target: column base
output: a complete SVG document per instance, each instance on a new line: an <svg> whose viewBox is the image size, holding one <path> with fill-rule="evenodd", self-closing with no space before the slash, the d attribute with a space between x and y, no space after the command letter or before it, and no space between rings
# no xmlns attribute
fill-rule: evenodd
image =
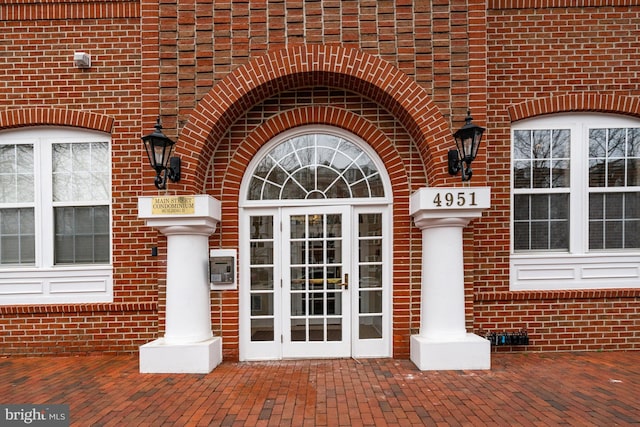
<svg viewBox="0 0 640 427"><path fill-rule="evenodd" d="M222 341L221 337L214 337L201 342L186 344L166 344L164 338L160 338L141 346L139 356L139 373L209 373L222 362Z"/></svg>
<svg viewBox="0 0 640 427"><path fill-rule="evenodd" d="M418 335L411 336L410 345L410 360L421 370L487 370L491 368L491 347L489 341L481 337L474 334L468 333L464 338L456 340L446 341L439 339L426 338Z"/></svg>

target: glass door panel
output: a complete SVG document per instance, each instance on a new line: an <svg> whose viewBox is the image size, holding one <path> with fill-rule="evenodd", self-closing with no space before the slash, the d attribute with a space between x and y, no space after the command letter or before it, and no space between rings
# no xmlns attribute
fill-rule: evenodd
<svg viewBox="0 0 640 427"><path fill-rule="evenodd" d="M383 247L382 214L378 213L358 214L358 217L358 307L358 340L383 339L383 334L383 279Z"/></svg>
<svg viewBox="0 0 640 427"><path fill-rule="evenodd" d="M283 307L288 307L288 312L283 313L283 357L345 357L350 355L350 329L349 290L346 281L349 266L344 251L348 245L349 225L348 207L324 207L322 208L304 209L298 208L285 211L283 217L283 247L284 251L283 282Z"/></svg>
<svg viewBox="0 0 640 427"><path fill-rule="evenodd" d="M261 215L249 217L250 231L249 253L250 271L250 341L275 341L274 308L274 242L273 215Z"/></svg>

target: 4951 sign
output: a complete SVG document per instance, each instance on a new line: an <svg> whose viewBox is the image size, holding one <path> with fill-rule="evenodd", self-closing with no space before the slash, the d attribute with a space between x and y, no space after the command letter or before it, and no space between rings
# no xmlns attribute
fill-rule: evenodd
<svg viewBox="0 0 640 427"><path fill-rule="evenodd" d="M415 202L419 203L420 209L441 210L487 209L490 205L490 188L486 187L471 187L467 188L453 187L435 187L431 188L422 188L413 195L412 199L416 198Z"/></svg>
<svg viewBox="0 0 640 427"><path fill-rule="evenodd" d="M476 195L475 191L468 192L460 191L454 192L446 192L442 193L440 192L436 193L433 202L434 206L439 207L450 207L454 206L463 207L467 206L472 207L477 207Z"/></svg>

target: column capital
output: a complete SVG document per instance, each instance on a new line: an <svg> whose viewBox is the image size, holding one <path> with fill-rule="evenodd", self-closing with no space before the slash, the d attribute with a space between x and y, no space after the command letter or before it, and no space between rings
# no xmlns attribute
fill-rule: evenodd
<svg viewBox="0 0 640 427"><path fill-rule="evenodd" d="M410 201L410 213L413 217L416 225L421 229L436 227L464 227L473 219L481 216L483 211L490 207L490 187L423 187L412 194Z"/></svg>
<svg viewBox="0 0 640 427"><path fill-rule="evenodd" d="M138 198L138 217L145 220L148 226L158 228L160 232L166 235L187 234L211 235L215 230L220 220L221 214L221 205L218 200L208 195L185 195L183 196L147 196Z"/></svg>

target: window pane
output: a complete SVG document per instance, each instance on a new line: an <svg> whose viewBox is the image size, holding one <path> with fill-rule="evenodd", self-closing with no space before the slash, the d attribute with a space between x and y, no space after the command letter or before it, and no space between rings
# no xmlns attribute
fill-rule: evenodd
<svg viewBox="0 0 640 427"><path fill-rule="evenodd" d="M589 249L593 250L616 249L639 249L638 224L640 217L640 193L634 192L632 193L592 193L589 197Z"/></svg>
<svg viewBox="0 0 640 427"><path fill-rule="evenodd" d="M569 198L567 194L553 194L549 196L550 216L551 219L568 220L570 212Z"/></svg>
<svg viewBox="0 0 640 427"><path fill-rule="evenodd" d="M606 184L605 177L606 179L606 164L604 159L599 159L593 158L589 160L589 187L604 187Z"/></svg>
<svg viewBox="0 0 640 427"><path fill-rule="evenodd" d="M382 222L381 224L382 214L359 214L359 237L378 236L382 236Z"/></svg>
<svg viewBox="0 0 640 427"><path fill-rule="evenodd" d="M590 222L589 227L589 249L594 250L600 250L604 248L604 232L603 221L597 222Z"/></svg>
<svg viewBox="0 0 640 427"><path fill-rule="evenodd" d="M273 293L251 293L251 316L258 316L273 315Z"/></svg>
<svg viewBox="0 0 640 427"><path fill-rule="evenodd" d="M359 318L359 339L378 339L382 338L382 314L377 316L363 316Z"/></svg>
<svg viewBox="0 0 640 427"><path fill-rule="evenodd" d="M639 159L638 154L638 147L640 135L638 128L613 128L609 129L591 129L589 145L589 187L619 187L639 185L640 181L638 174Z"/></svg>
<svg viewBox="0 0 640 427"><path fill-rule="evenodd" d="M640 186L640 128L633 128L628 131L627 150L627 186Z"/></svg>
<svg viewBox="0 0 640 427"><path fill-rule="evenodd" d="M607 153L608 153L607 157L612 158L624 158L626 149L626 129L608 129Z"/></svg>
<svg viewBox="0 0 640 427"><path fill-rule="evenodd" d="M34 164L33 145L29 144L22 144L18 145L0 145L0 203L29 203L34 201Z"/></svg>
<svg viewBox="0 0 640 427"><path fill-rule="evenodd" d="M250 239L269 239L273 237L273 220L271 216L250 216Z"/></svg>
<svg viewBox="0 0 640 427"><path fill-rule="evenodd" d="M589 157L594 158L602 158L606 157L606 129L589 129Z"/></svg>
<svg viewBox="0 0 640 427"><path fill-rule="evenodd" d="M273 242L265 241L267 242L252 242L250 245L250 260L251 264L273 264Z"/></svg>
<svg viewBox="0 0 640 427"><path fill-rule="evenodd" d="M513 208L514 214L514 220L519 221L524 220L528 220L530 217L530 210L529 206L530 196L528 195L522 195L518 194L514 196Z"/></svg>
<svg viewBox="0 0 640 427"><path fill-rule="evenodd" d="M374 197L384 197L384 190L378 170L370 157L354 144L336 136L321 134L312 134L290 139L273 148L258 164L249 185L248 198L252 200L295 199L329 199L359 197L367 198Z"/></svg>
<svg viewBox="0 0 640 427"><path fill-rule="evenodd" d="M342 237L342 216L337 214L326 214L327 230L327 237Z"/></svg>
<svg viewBox="0 0 640 427"><path fill-rule="evenodd" d="M514 188L562 188L570 186L570 130L548 130L514 131L514 160L513 164L514 172Z"/></svg>
<svg viewBox="0 0 640 427"><path fill-rule="evenodd" d="M53 201L101 201L108 200L110 192L109 171L104 169L110 165L110 160L108 156L108 144L104 142L97 142L93 143L76 143L52 144L53 196Z"/></svg>
<svg viewBox="0 0 640 427"><path fill-rule="evenodd" d="M359 266L359 285L360 289L367 288L378 288L382 287L382 265L369 265L365 264Z"/></svg>
<svg viewBox="0 0 640 427"><path fill-rule="evenodd" d="M627 159L627 186L640 186L640 159L635 158Z"/></svg>
<svg viewBox="0 0 640 427"><path fill-rule="evenodd" d="M259 318L251 320L251 341L274 341L274 320L271 318Z"/></svg>
<svg viewBox="0 0 640 427"><path fill-rule="evenodd" d="M250 271L251 277L251 285L250 283L251 290L269 290L273 289L273 267L252 267Z"/></svg>
<svg viewBox="0 0 640 427"><path fill-rule="evenodd" d="M376 290L374 291L359 291L359 312L364 314L377 313L382 313L382 290Z"/></svg>
<svg viewBox="0 0 640 427"><path fill-rule="evenodd" d="M31 208L21 208L19 209L0 209L0 264L12 264L31 265L35 263L35 233L34 210Z"/></svg>
<svg viewBox="0 0 640 427"><path fill-rule="evenodd" d="M371 194L371 197L384 197L384 187L382 179L381 174L377 172L371 175L368 175L368 182ZM358 195L359 198L364 196Z"/></svg>
<svg viewBox="0 0 640 427"><path fill-rule="evenodd" d="M623 225L622 221L606 221L604 225L605 227L605 243L604 247L608 249L618 248L622 248L624 244L622 239L623 229Z"/></svg>
<svg viewBox="0 0 640 427"><path fill-rule="evenodd" d="M565 129L566 130L553 130L552 133L553 137L552 158L557 159L568 159L570 155L570 131Z"/></svg>
<svg viewBox="0 0 640 427"><path fill-rule="evenodd" d="M569 215L570 211L568 194L546 194L524 195L514 195L514 250L520 251L525 250L568 250L569 244Z"/></svg>
<svg viewBox="0 0 640 427"><path fill-rule="evenodd" d="M624 248L640 248L640 220L627 220L625 224L625 236L624 234L625 242Z"/></svg>
<svg viewBox="0 0 640 427"><path fill-rule="evenodd" d="M527 130L516 130L514 133L514 160L527 160L531 158L531 131Z"/></svg>
<svg viewBox="0 0 640 427"><path fill-rule="evenodd" d="M514 250L518 251L521 250L528 250L531 248L530 243L530 231L528 222L518 222L514 224Z"/></svg>
<svg viewBox="0 0 640 427"><path fill-rule="evenodd" d="M529 161L515 161L514 164L514 168L513 172L514 176L514 188L531 188L531 171L532 163Z"/></svg>
<svg viewBox="0 0 640 427"><path fill-rule="evenodd" d="M359 240L359 262L382 262L382 242L380 239L366 240Z"/></svg>
<svg viewBox="0 0 640 427"><path fill-rule="evenodd" d="M552 170L551 174L552 186L554 188L562 188L569 187L570 183L570 172L569 167L570 163L566 159L561 161L554 161Z"/></svg>
<svg viewBox="0 0 640 427"><path fill-rule="evenodd" d="M320 238L324 237L324 215L310 215L308 218L308 232L310 238Z"/></svg>
<svg viewBox="0 0 640 427"><path fill-rule="evenodd" d="M328 198L332 199L339 198L364 197L368 197L369 195L368 189L364 186L359 186L356 184L353 189L354 194L346 181L342 178L337 177L331 184L326 186L323 198ZM319 179L319 183L326 184Z"/></svg>
<svg viewBox="0 0 640 427"><path fill-rule="evenodd" d="M92 207L59 207L54 209L54 220L55 224L54 237L54 260L55 264L84 263L109 263L110 241L107 227L106 231L104 218L108 216L108 206L94 206Z"/></svg>
<svg viewBox="0 0 640 427"><path fill-rule="evenodd" d="M327 249L326 262L331 264L338 263L342 262L342 240L327 240Z"/></svg>
<svg viewBox="0 0 640 427"><path fill-rule="evenodd" d="M550 230L549 234L550 236L549 249L554 250L563 250L568 249L569 233L569 223L568 219L563 221L554 221L550 222Z"/></svg>

